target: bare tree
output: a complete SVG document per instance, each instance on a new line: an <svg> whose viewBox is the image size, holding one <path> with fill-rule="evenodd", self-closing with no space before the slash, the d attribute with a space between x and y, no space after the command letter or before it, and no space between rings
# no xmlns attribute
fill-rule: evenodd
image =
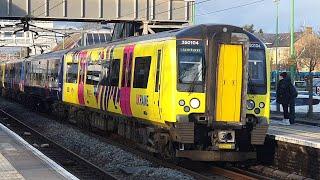
<svg viewBox="0 0 320 180"><path fill-rule="evenodd" d="M310 33L306 35L305 36L303 41L301 41L300 45L296 47L297 53L297 62L300 66L305 67L308 69L309 75L308 73L307 84L307 88L309 92L309 100L308 117L311 117L313 113L313 99L312 101L313 95L313 78L312 73L316 68L316 67L320 65L320 40L318 35L314 33Z"/></svg>
<svg viewBox="0 0 320 180"><path fill-rule="evenodd" d="M244 29L249 32L254 33L255 32L254 25L252 24L247 24L243 26L243 30Z"/></svg>

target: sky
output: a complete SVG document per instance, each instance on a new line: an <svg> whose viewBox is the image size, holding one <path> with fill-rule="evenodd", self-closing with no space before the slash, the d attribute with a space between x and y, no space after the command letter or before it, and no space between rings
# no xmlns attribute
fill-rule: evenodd
<svg viewBox="0 0 320 180"><path fill-rule="evenodd" d="M202 3L196 4L196 24L207 23L219 23L230 24L240 26L247 24L254 24L256 30L262 28L264 32L270 33L274 33L276 28L276 6L273 0L260 0L261 2L258 0L213 0ZM295 0L295 30L298 31L304 26L312 26L316 31L320 31L320 0ZM290 0L280 0L279 7L279 32L290 32ZM232 7L248 4L255 2L257 3L250 5L232 9L209 14L207 13L213 12ZM200 2L204 0L196 0L196 2Z"/></svg>

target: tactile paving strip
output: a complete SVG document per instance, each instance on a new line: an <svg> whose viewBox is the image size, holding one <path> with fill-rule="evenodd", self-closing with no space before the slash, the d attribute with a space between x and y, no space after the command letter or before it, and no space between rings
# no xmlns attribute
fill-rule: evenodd
<svg viewBox="0 0 320 180"><path fill-rule="evenodd" d="M0 153L0 180L24 180L23 176L16 170L4 156Z"/></svg>

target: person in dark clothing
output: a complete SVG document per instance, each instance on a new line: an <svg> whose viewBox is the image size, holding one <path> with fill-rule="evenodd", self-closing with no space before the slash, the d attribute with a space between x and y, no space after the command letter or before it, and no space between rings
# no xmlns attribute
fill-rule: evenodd
<svg viewBox="0 0 320 180"><path fill-rule="evenodd" d="M291 82L291 80L288 76L286 72L282 72L280 75L280 80L278 83L276 95L277 100L276 98L277 103L281 104L283 108L284 118L283 123L288 124L286 125L293 124L294 124L295 118L295 98L296 98L298 94L296 89Z"/></svg>

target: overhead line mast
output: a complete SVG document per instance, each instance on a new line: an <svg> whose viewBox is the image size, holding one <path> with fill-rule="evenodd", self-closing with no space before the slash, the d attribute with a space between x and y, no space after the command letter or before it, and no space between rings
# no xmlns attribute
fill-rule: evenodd
<svg viewBox="0 0 320 180"><path fill-rule="evenodd" d="M295 55L295 50L294 43L295 39L294 34L294 16L295 14L294 7L295 9L294 4L294 0L291 0L291 38L290 49L291 61L290 70L291 78L294 82L295 78L296 67L295 58L296 58Z"/></svg>

